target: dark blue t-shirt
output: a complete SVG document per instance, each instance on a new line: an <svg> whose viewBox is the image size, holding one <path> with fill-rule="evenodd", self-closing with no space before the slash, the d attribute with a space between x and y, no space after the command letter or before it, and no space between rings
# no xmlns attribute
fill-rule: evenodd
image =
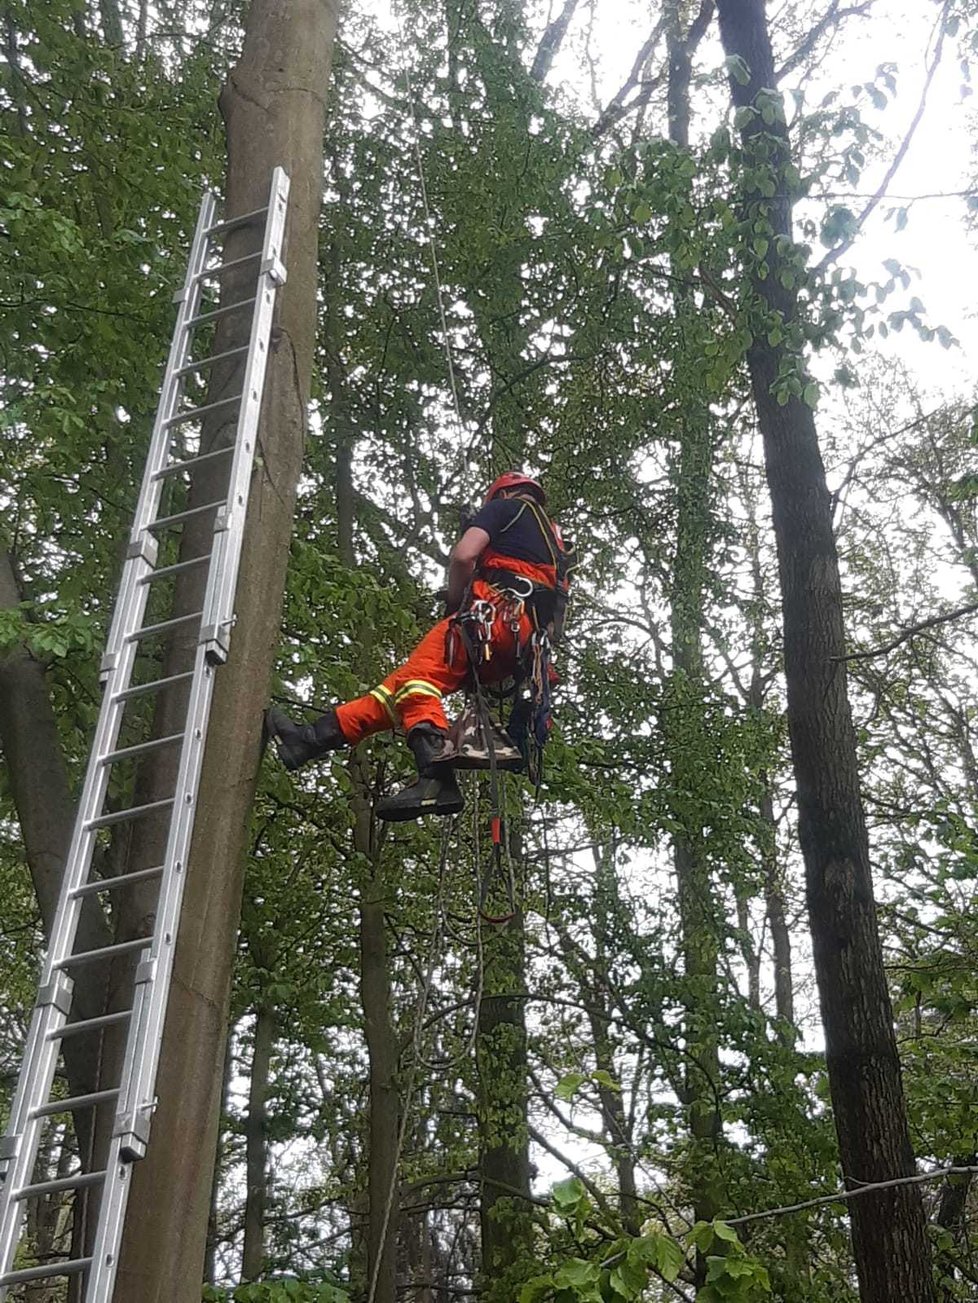
<svg viewBox="0 0 978 1303"><path fill-rule="evenodd" d="M470 522L470 526L484 530L489 535L491 548L495 551L536 564L554 565L554 551L551 540L544 537L537 515L527 502L518 498L497 498L484 505Z"/></svg>

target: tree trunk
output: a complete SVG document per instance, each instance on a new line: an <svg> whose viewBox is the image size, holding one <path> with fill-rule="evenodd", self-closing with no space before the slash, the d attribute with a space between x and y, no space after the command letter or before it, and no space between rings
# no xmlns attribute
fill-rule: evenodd
<svg viewBox="0 0 978 1303"><path fill-rule="evenodd" d="M371 775L368 761L355 751L349 762L354 820L352 847L356 863L371 866L362 878L359 895L360 937L360 990L369 1069L369 1115L367 1157L366 1295L372 1303L394 1303L396 1295L396 1251L399 1214L397 1145L400 1119L400 1093L397 1079L398 1053L392 1015L393 994L386 919L387 883L375 835L371 807ZM345 374L341 358L342 307L328 295L325 355L336 437L335 496L339 557L351 574L356 566L354 534L353 432L348 409ZM352 641L360 647L360 671L363 678L370 675L370 630L363 625L350 631ZM338 267L342 252L339 234L331 252L331 265Z"/></svg>
<svg viewBox="0 0 978 1303"><path fill-rule="evenodd" d="M481 1279L486 1303L507 1303L516 1296L530 1245L531 1225L528 1200L530 1192L529 1145L527 1122L527 1045L523 994L526 990L524 921L521 912L500 930L486 930L483 947L483 993L478 1012L476 1049L480 1192ZM514 856L521 846L513 846Z"/></svg>
<svg viewBox="0 0 978 1303"><path fill-rule="evenodd" d="M257 778L262 708L275 655L288 556L294 496L300 470L315 339L318 218L321 197L324 108L336 19L333 0L252 0L242 55L220 97L228 138L227 214L231 216L264 206L273 166L283 165L292 180L286 250L289 279L280 294L260 432L261 460L252 485L238 587L237 618L230 658L217 677L158 1082L160 1102L147 1158L135 1168L114 1303L198 1303L219 1112L227 1013L250 810ZM228 383L227 373L213 383Z"/></svg>
<svg viewBox="0 0 978 1303"><path fill-rule="evenodd" d="M242 1260L242 1280L255 1281L262 1275L264 1265L265 1222L267 1213L268 1171L267 1099L270 1082L271 1061L275 1043L276 1021L274 1008L262 1002L256 1009L253 1052L249 1088L249 1104L245 1127L246 1159L246 1197L244 1213L244 1236Z"/></svg>
<svg viewBox="0 0 978 1303"><path fill-rule="evenodd" d="M971 1173L948 1176L940 1188L937 1208L934 1219L937 1226L949 1233L952 1243L938 1250L937 1263L942 1284L941 1293L941 1303L956 1303L962 1296L957 1283L961 1273L961 1259L967 1251L967 1206L974 1179ZM973 1153L955 1156L952 1161L955 1166L972 1167L978 1160L978 1155Z"/></svg>
<svg viewBox="0 0 978 1303"><path fill-rule="evenodd" d="M755 303L747 358L764 446L778 552L783 608L788 721L798 798L799 837L806 867L807 896L832 1098L844 1174L850 1186L908 1175L914 1172L892 1016L881 953L847 688L841 588L829 498L812 412L798 393L774 391L780 376L801 366L774 337L799 317L794 268L784 251L792 236L790 148L783 110L774 98L775 74L763 0L719 0L720 35L731 66L730 87L743 121L745 251ZM898 1187L853 1201L849 1209L856 1262L863 1303L882 1303L902 1298L928 1303L935 1298L921 1199L916 1187Z"/></svg>
<svg viewBox="0 0 978 1303"><path fill-rule="evenodd" d="M396 1081L397 1053L390 1013L391 991L383 877L379 874L363 885L360 900L361 993L369 1062L369 1122L367 1271L368 1297L375 1303L394 1303L396 1292L396 1229L398 1221L397 1146L399 1123L399 1094Z"/></svg>
<svg viewBox="0 0 978 1303"><path fill-rule="evenodd" d="M45 665L22 646L0 659L0 741L7 767L7 779L18 820L45 936L49 939L74 822L75 810L57 722L45 680ZM82 1035L64 1039L62 1049L72 1095L84 1094L96 1088L98 1069L98 1036ZM81 966L74 975L74 1019L96 1017L105 1011L106 979L90 966ZM88 900L82 910L78 930L78 948L92 949L109 944L112 938L98 904ZM15 609L22 598L14 559L8 551L0 551L0 609ZM83 1160L93 1145L91 1112L82 1108L74 1118L79 1150Z"/></svg>
<svg viewBox="0 0 978 1303"><path fill-rule="evenodd" d="M689 1159L682 1165L695 1219L710 1221L723 1210L723 1187L716 1155L723 1129L719 1110L720 1063L717 1036L718 912L704 837L705 785L713 786L713 778L704 768L709 753L702 644L711 516L713 442L708 409L691 401L684 407L679 424L679 451L671 472L676 494L676 540L670 601L672 676L662 720L674 821L673 860L677 882L684 979L686 1069L683 1096L690 1136ZM679 3L671 0L664 7L668 56L668 122L670 141L680 149L688 149L693 34L684 32ZM698 310L688 289L675 292L672 306L678 320L693 323ZM697 1264L697 1284L704 1284L706 1263L701 1254ZM696 334L680 329L680 338Z"/></svg>

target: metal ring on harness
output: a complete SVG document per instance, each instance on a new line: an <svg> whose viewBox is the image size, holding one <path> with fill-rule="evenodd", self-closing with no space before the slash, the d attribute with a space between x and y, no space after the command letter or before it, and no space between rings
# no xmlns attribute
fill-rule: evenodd
<svg viewBox="0 0 978 1303"><path fill-rule="evenodd" d="M492 584L500 593L511 594L520 601L525 603L531 599L537 586L529 577L513 573L508 576L505 586ZM525 590L521 591L516 587L513 581L517 581L525 586Z"/></svg>

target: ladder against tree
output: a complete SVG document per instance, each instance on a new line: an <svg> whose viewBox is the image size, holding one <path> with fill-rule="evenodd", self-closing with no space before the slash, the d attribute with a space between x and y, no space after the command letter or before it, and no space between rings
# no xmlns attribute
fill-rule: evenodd
<svg viewBox="0 0 978 1303"><path fill-rule="evenodd" d="M176 295L177 319L102 670L103 699L7 1132L0 1142L0 1300L19 1282L81 1275L85 1303L107 1303L112 1298L132 1163L146 1153L187 861L216 667L226 660L276 292L286 277L282 257L289 179L280 167L273 173L267 207L220 221L216 197L208 191L203 198L183 289ZM16 1269L14 1262L28 1200L71 1191L90 1208L86 1255ZM90 1117L94 1135L95 1109L110 1109L113 1120L105 1165L54 1180L35 1170L44 1130L59 1116ZM70 1098L56 1082L58 1060L68 1036L118 1037L117 1072L99 1078L96 1089ZM107 934L125 890L154 891L147 934L84 950L78 932L83 910L101 909ZM111 875L104 839L150 819L157 821L161 862ZM71 1015L78 969L108 979L129 955L128 996L96 1016ZM176 781L169 794L140 802L137 785L140 768L166 749ZM176 699L178 724L161 730L159 701ZM203 603L191 613L180 608L192 573ZM167 647L178 635L185 649L183 666L167 665ZM197 556L187 544L205 538Z"/></svg>

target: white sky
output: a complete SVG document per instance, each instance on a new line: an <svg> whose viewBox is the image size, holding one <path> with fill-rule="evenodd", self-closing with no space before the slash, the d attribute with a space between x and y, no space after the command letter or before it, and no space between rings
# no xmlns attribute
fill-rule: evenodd
<svg viewBox="0 0 978 1303"><path fill-rule="evenodd" d="M854 267L862 281L887 280L882 259L895 258L920 276L902 298L896 293L886 305L889 310L900 308L915 294L924 305L929 326L945 325L961 342L961 347L946 351L936 342L925 344L909 329L872 346L903 358L934 391L970 388L974 378L970 358L978 346L978 319L975 308L978 262L977 240L964 229L965 199L924 199L910 204L906 228L898 232L890 214L900 201L882 202L840 265ZM893 64L898 93L883 112L874 111L865 95L859 102L865 120L885 134L889 147L869 160L851 208L857 212L879 185L917 108L939 6L935 0L877 0L868 19L849 19L816 76L805 82L806 109L816 108L825 94L836 89L847 100L852 86L872 80L880 64ZM963 78L956 38L945 39L942 61L928 94L926 111L904 160L889 187L889 193L902 198L958 191L967 188L978 130L972 98L962 92ZM590 36L591 51L598 54L600 98L608 100L626 78L641 42L650 33L652 6L644 0L596 0L596 17ZM553 77L564 77L563 90L589 95L579 62L585 21L580 15ZM720 66L723 58L715 22L709 39L700 48L702 66ZM824 11L826 0L810 4L813 18ZM775 19L782 6L775 1L767 7Z"/></svg>

